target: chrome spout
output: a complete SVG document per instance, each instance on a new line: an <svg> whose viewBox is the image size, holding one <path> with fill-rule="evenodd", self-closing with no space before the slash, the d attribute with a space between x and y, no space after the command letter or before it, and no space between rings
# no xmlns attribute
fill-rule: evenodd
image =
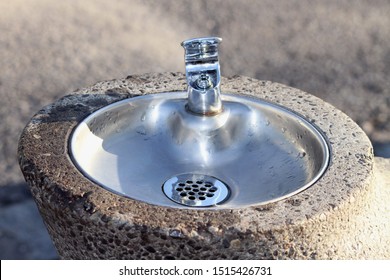
<svg viewBox="0 0 390 280"><path fill-rule="evenodd" d="M198 38L187 40L181 44L185 50L185 55L186 75L188 87L188 98L187 109L193 113L207 116L219 114L223 108L220 96L220 67L218 59L218 46L222 39L217 37L207 37L205 38Z"/></svg>

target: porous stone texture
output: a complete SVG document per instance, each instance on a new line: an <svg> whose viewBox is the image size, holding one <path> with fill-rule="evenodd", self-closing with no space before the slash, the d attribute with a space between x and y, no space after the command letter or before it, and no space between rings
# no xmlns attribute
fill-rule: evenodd
<svg viewBox="0 0 390 280"><path fill-rule="evenodd" d="M20 166L27 181L49 232L62 259L325 259L390 258L389 231L382 232L388 225L388 211L378 222L366 217L374 217L379 213L372 204L386 199L377 195L390 193L374 186L374 161L371 143L361 129L346 115L332 106L309 94L284 85L237 76L222 79L222 92L249 95L282 105L302 115L317 126L328 138L331 148L331 160L328 170L318 182L308 189L288 199L265 205L223 210L187 210L157 206L119 196L108 191L85 178L74 166L68 154L68 141L74 127L84 118L98 109L116 101L141 95L186 90L185 74L177 73L163 73L130 76L125 79L104 82L77 91L44 108L33 117L20 138L18 153ZM377 239L383 244L376 244Z"/></svg>

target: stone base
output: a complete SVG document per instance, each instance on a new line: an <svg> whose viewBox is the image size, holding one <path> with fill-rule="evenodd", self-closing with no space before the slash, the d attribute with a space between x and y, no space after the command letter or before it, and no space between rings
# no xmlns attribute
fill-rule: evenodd
<svg viewBox="0 0 390 280"><path fill-rule="evenodd" d="M390 199L389 185L385 186L383 175L374 176L374 161L371 143L361 129L346 115L332 106L313 96L296 89L279 84L241 77L223 78L222 83L222 92L250 95L285 106L304 116L325 133L331 146L331 163L324 176L312 187L290 198L263 206L226 210L186 210L156 206L118 196L89 181L75 168L68 154L68 141L74 127L84 118L98 109L116 101L140 95L172 91L182 91L186 89L185 75L177 73L165 73L137 76L130 76L125 79L103 82L75 92L44 108L33 117L21 136L18 150L20 166L32 192L50 234L62 259L355 259L390 258L388 206L384 203ZM383 168L388 162L378 159L378 174L384 174Z"/></svg>

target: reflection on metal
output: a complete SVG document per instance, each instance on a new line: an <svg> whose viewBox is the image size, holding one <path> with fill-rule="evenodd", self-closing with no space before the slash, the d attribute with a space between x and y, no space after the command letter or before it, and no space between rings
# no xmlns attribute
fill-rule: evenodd
<svg viewBox="0 0 390 280"><path fill-rule="evenodd" d="M196 174L181 174L171 178L164 183L163 187L163 191L168 198L175 202L186 206L195 207L206 207L215 206L224 202L228 199L230 192L228 186L216 178L211 176Z"/></svg>
<svg viewBox="0 0 390 280"><path fill-rule="evenodd" d="M218 114L223 110L220 95L220 78L221 80L220 68L218 58L218 46L222 39L215 37L209 37L207 38L198 38L185 41L182 44L185 50L185 54L186 74L188 86L188 109L194 113L208 116Z"/></svg>
<svg viewBox="0 0 390 280"><path fill-rule="evenodd" d="M211 117L189 113L186 108L187 92L170 92L132 98L109 105L88 116L75 130L71 138L70 150L73 161L82 172L93 181L111 191L130 198L153 204L181 208L190 208L191 206L180 204L167 197L161 189L164 183L181 174L200 174L216 178L228 187L230 193L228 199L209 207L198 209L233 208L263 204L282 199L304 190L316 182L326 170L329 160L329 150L323 135L311 124L303 118L287 109L258 99L234 95L221 95L224 105L224 111Z"/></svg>

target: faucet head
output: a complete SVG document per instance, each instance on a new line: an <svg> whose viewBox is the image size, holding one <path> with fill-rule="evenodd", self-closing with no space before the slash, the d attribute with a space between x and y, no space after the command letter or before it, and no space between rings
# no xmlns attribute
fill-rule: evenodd
<svg viewBox="0 0 390 280"><path fill-rule="evenodd" d="M217 37L205 37L201 38L196 38L187 40L180 43L185 50L185 63L207 62L211 61L218 60L218 46L222 41L222 39Z"/></svg>
<svg viewBox="0 0 390 280"><path fill-rule="evenodd" d="M221 77L220 72L220 67L218 57L218 46L222 39L217 37L205 37L186 40L181 44L185 50L185 55L186 75L188 86L188 100L187 107L190 112L207 116L219 114L223 109L222 102L220 96L220 81Z"/></svg>

